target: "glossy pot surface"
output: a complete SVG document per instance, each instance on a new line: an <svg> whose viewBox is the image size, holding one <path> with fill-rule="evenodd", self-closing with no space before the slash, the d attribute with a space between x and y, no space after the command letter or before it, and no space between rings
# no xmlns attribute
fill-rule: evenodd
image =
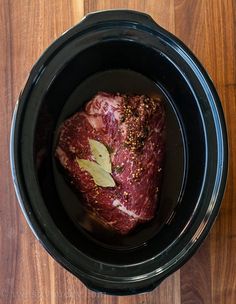
<svg viewBox="0 0 236 304"><path fill-rule="evenodd" d="M139 12L123 10L96 12L87 16L77 25L65 33L48 48L36 63L20 96L13 118L11 134L11 164L14 183L19 202L28 223L36 236L47 250L58 262L75 275L91 289L112 294L132 294L151 290L188 260L200 245L209 231L219 210L226 182L227 168L227 140L225 123L219 98L209 77L199 62L187 47L174 36L156 24L149 16ZM54 153L58 127L63 120L78 110L98 91L144 94L161 94L165 100L167 117L167 135L166 158L161 198L157 214L154 220L124 237L118 237L100 230L86 222L86 215L81 212L79 199L68 185L55 162Z"/></svg>

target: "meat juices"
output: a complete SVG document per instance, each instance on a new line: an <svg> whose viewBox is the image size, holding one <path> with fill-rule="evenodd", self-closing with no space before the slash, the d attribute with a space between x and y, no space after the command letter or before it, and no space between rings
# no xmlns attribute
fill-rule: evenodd
<svg viewBox="0 0 236 304"><path fill-rule="evenodd" d="M122 94L112 94L103 92L98 94L86 104L85 109L78 112L68 119L60 126L58 142L55 154L75 188L81 192L84 198L84 205L92 217L108 228L122 234L127 234L139 224L151 220L155 215L160 189L163 166L165 139L164 131L165 125L165 113L163 103L159 98L150 98L144 95L129 96ZM115 183L115 187L103 187L96 185L92 176L85 170L81 168L76 160L81 159L94 161L89 142L91 138L105 145L109 151L112 169L111 175Z"/></svg>

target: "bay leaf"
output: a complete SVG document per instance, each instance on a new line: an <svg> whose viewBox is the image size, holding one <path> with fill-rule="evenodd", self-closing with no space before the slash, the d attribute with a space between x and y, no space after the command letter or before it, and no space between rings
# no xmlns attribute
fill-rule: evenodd
<svg viewBox="0 0 236 304"><path fill-rule="evenodd" d="M96 185L103 187L115 187L115 182L110 174L106 171L98 164L94 162L89 160L81 159L76 158L76 162L77 162L81 169L87 171L92 177Z"/></svg>
<svg viewBox="0 0 236 304"><path fill-rule="evenodd" d="M90 148L95 160L103 169L109 173L111 173L111 165L110 156L107 148L105 145L98 141L93 139L89 139Z"/></svg>

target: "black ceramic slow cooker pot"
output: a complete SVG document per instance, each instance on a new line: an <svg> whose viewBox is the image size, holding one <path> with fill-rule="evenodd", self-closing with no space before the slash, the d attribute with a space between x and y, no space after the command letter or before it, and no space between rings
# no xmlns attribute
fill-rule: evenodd
<svg viewBox="0 0 236 304"><path fill-rule="evenodd" d="M11 162L12 174L19 203L28 223L36 236L50 254L63 266L76 276L91 289L112 294L132 294L151 290L188 260L204 240L217 215L225 188L227 168L227 141L225 124L221 104L211 80L199 62L187 47L174 36L159 26L146 14L125 10L115 10L94 13L87 16L77 25L65 33L46 50L32 69L26 84L21 93L14 113L11 132ZM81 213L79 197L71 190L55 162L54 153L58 127L63 120L78 110L98 91L155 94L161 94L165 100L167 116L167 137L166 160L161 198L156 217L153 221L141 227L128 236L116 237L97 230L89 223L83 223L87 216Z"/></svg>

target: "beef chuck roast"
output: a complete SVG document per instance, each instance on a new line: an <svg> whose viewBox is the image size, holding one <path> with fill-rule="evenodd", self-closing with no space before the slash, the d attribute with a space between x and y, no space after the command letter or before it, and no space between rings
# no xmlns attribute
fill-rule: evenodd
<svg viewBox="0 0 236 304"><path fill-rule="evenodd" d="M164 148L165 142L164 136L165 114L163 103L159 98L150 98L144 95L129 96L122 94L113 94L101 92L85 105L85 109L78 112L64 122L59 129L59 136L55 154L73 184L82 194L84 198L84 203L90 215L105 226L122 234L128 234L137 224L151 220L155 214L160 188L163 165ZM91 175L80 167L76 159L82 159L93 160L89 142L90 138L105 145L110 154L112 169L111 175L116 185L112 187L102 187L97 185Z"/></svg>

